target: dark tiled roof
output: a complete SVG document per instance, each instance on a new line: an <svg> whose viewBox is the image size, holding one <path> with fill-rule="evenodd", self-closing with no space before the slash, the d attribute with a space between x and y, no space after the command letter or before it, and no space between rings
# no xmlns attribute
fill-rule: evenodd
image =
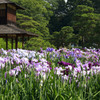
<svg viewBox="0 0 100 100"><path fill-rule="evenodd" d="M23 10L25 9L21 7L15 3L10 1L11 0L0 0L0 4L8 4L6 3L10 4L14 4L12 5L16 6L17 9L23 9Z"/></svg>
<svg viewBox="0 0 100 100"><path fill-rule="evenodd" d="M11 1L7 0L0 0L0 3L13 3Z"/></svg>
<svg viewBox="0 0 100 100"><path fill-rule="evenodd" d="M15 35L23 35L30 36L34 36L38 37L39 36L30 32L28 32L15 26L16 25L0 25L0 35L12 34Z"/></svg>

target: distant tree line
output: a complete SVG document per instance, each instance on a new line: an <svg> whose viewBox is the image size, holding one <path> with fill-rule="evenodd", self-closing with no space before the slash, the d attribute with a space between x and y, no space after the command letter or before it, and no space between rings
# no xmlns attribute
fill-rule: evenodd
<svg viewBox="0 0 100 100"><path fill-rule="evenodd" d="M38 50L39 48L38 49L39 46L43 48L46 47L53 47L57 48L64 47L78 46L83 47L93 47L100 48L100 0L68 0L67 4L64 0L10 0L18 4L24 8L26 9L24 10L19 10L17 13L17 25L21 28L39 35L40 36L36 39L35 37L33 40L33 38L26 42L25 49L34 49ZM36 43L37 45L37 46L35 45Z"/></svg>

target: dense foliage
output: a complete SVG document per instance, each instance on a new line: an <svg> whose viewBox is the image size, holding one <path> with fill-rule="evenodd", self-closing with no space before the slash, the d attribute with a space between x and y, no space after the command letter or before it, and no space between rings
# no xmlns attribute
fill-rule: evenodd
<svg viewBox="0 0 100 100"><path fill-rule="evenodd" d="M50 44L51 44L57 47L57 48L67 46L65 47L69 47L69 45L84 47L96 47L96 48L100 47L100 38L99 40L100 34L100 0L67 0L67 2L64 1L66 0L10 0L18 4L24 8L26 9L24 10L18 10L17 13L17 24L19 27L38 35L43 38L44 41L50 42ZM63 35L62 27L71 27L73 28L73 32L66 32L70 29L68 28L66 28L66 30ZM61 37L65 39L66 40L61 40L60 36ZM3 46L1 47L0 45L0 48L4 47ZM31 41L30 43L32 43ZM65 44L67 45L64 45Z"/></svg>
<svg viewBox="0 0 100 100"><path fill-rule="evenodd" d="M42 48L40 52L26 50L18 49L17 51L13 49L14 50L8 50L8 51L1 49L0 52L0 99L3 100L54 100L99 100L100 96L100 49L89 49L85 48L82 50L77 48L67 49L61 48L63 49L56 50L52 48L47 48L46 50L42 50Z"/></svg>
<svg viewBox="0 0 100 100"><path fill-rule="evenodd" d="M64 26L66 27L62 27L62 29L58 32L54 32L52 36L53 36L51 39L51 40L53 43L53 45L54 43L57 48L62 47L67 47L70 43L74 43L72 42L73 38L74 35L73 32L74 31L72 27L68 26Z"/></svg>
<svg viewBox="0 0 100 100"><path fill-rule="evenodd" d="M34 50L38 51L42 49L40 48L45 49L47 49L45 48L50 47L55 48L55 46L50 44L50 42L46 41L41 38L39 38L35 37L37 38L32 38L28 41L26 43L24 49L33 50Z"/></svg>

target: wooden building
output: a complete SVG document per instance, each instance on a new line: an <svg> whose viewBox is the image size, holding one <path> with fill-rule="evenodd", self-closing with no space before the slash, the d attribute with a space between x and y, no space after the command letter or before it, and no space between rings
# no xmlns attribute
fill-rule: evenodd
<svg viewBox="0 0 100 100"><path fill-rule="evenodd" d="M0 0L0 38L6 38L6 49L8 49L8 38L11 38L12 44L12 50L13 48L13 41L15 38L15 47L17 50L18 46L18 37L21 37L22 39L22 46L23 48L24 38L25 37L32 37L33 36L38 37L38 36L32 33L26 31L17 27L16 24L16 10L20 9L24 10L25 9L21 7L15 3L8 0Z"/></svg>

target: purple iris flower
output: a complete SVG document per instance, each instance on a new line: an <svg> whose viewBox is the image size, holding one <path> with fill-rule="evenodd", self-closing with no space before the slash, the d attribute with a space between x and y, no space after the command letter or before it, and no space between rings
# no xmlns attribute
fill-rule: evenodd
<svg viewBox="0 0 100 100"><path fill-rule="evenodd" d="M100 63L98 62L96 62L92 65L95 66L100 66Z"/></svg>
<svg viewBox="0 0 100 100"><path fill-rule="evenodd" d="M62 61L57 63L60 65L66 66L71 65L72 67L72 64L71 63L67 63L67 62Z"/></svg>
<svg viewBox="0 0 100 100"><path fill-rule="evenodd" d="M51 66L51 62L46 61L48 62L46 63L50 65L48 66Z"/></svg>
<svg viewBox="0 0 100 100"><path fill-rule="evenodd" d="M79 55L77 55L78 58L82 58L81 57L80 53Z"/></svg>
<svg viewBox="0 0 100 100"><path fill-rule="evenodd" d="M29 58L29 63L32 64L31 58L30 60Z"/></svg>
<svg viewBox="0 0 100 100"><path fill-rule="evenodd" d="M65 55L63 56L67 59L69 57Z"/></svg>
<svg viewBox="0 0 100 100"><path fill-rule="evenodd" d="M70 52L70 54L72 57L75 56L74 52L72 52L74 51Z"/></svg>
<svg viewBox="0 0 100 100"><path fill-rule="evenodd" d="M90 70L92 67L92 63L90 62L88 64Z"/></svg>
<svg viewBox="0 0 100 100"><path fill-rule="evenodd" d="M57 63L60 65L67 66L69 65L72 66L73 70L75 67L75 65L73 64L62 61Z"/></svg>
<svg viewBox="0 0 100 100"><path fill-rule="evenodd" d="M47 48L46 50L47 52L51 52L55 49L51 48Z"/></svg>
<svg viewBox="0 0 100 100"><path fill-rule="evenodd" d="M77 57L76 59L75 57L74 62L76 62Z"/></svg>
<svg viewBox="0 0 100 100"><path fill-rule="evenodd" d="M7 81L6 79L6 83L7 85Z"/></svg>
<svg viewBox="0 0 100 100"><path fill-rule="evenodd" d="M74 70L75 66L75 65L73 64L72 66Z"/></svg>
<svg viewBox="0 0 100 100"><path fill-rule="evenodd" d="M68 68L63 71L61 71L63 74L68 76L69 70L69 68Z"/></svg>
<svg viewBox="0 0 100 100"><path fill-rule="evenodd" d="M7 72L5 72L5 79L7 76Z"/></svg>
<svg viewBox="0 0 100 100"><path fill-rule="evenodd" d="M99 52L99 49L97 49L96 52Z"/></svg>

